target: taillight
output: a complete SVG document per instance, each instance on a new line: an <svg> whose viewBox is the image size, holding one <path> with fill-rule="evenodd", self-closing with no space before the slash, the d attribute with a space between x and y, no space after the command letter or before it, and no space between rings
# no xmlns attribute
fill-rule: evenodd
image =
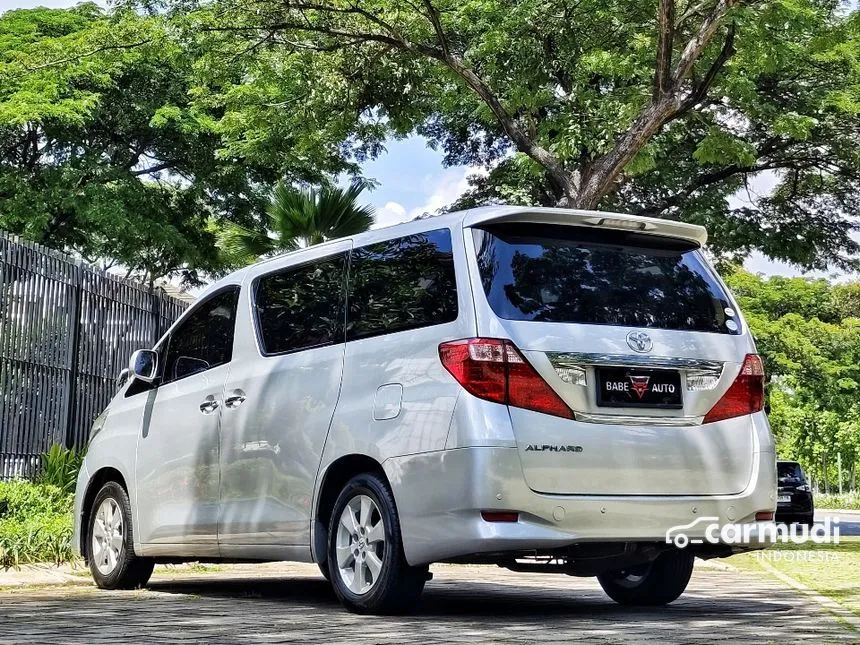
<svg viewBox="0 0 860 645"><path fill-rule="evenodd" d="M442 364L467 391L478 398L557 416L574 419L573 412L529 363L511 341L502 339L472 338L443 343L439 347L439 353Z"/></svg>
<svg viewBox="0 0 860 645"><path fill-rule="evenodd" d="M738 375L728 390L704 417L703 423L709 423L740 416L751 414L761 410L764 403L764 392L765 378L763 362L760 356L753 354L747 354L744 360Z"/></svg>

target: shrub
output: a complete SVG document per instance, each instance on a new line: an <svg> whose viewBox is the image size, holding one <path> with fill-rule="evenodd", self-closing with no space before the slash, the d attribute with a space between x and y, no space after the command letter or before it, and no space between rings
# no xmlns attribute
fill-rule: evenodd
<svg viewBox="0 0 860 645"><path fill-rule="evenodd" d="M814 504L816 508L827 509L856 510L860 510L860 493L856 491L842 494L834 494L814 493Z"/></svg>
<svg viewBox="0 0 860 645"><path fill-rule="evenodd" d="M22 564L49 561L59 564L72 559L73 507L73 495L52 484L31 482L23 480L0 481L0 509L5 508L0 518L0 568L16 567Z"/></svg>
<svg viewBox="0 0 860 645"><path fill-rule="evenodd" d="M38 481L53 485L68 493L74 493L78 475L84 460L85 450L70 449L60 444L53 444L47 453L41 453L42 471Z"/></svg>

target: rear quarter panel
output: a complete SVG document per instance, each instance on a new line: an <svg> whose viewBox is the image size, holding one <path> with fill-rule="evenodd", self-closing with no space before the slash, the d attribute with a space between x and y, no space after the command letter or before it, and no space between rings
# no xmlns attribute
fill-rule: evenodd
<svg viewBox="0 0 860 645"><path fill-rule="evenodd" d="M380 463L394 456L444 450L455 404L462 389L441 364L438 353L439 343L475 335L476 326L461 228L455 227L451 232L457 288L458 315L452 322L347 342L344 360L344 374L340 395L323 454L321 473L335 460L344 455L359 454L371 457ZM432 226L426 221L415 222L414 230L398 227L399 236L442 228ZM381 230L377 239L363 240L366 245L393 237Z"/></svg>

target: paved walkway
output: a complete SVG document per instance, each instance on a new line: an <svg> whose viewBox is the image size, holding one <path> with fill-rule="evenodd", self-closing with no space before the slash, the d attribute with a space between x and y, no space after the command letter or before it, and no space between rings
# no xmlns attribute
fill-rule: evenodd
<svg viewBox="0 0 860 645"><path fill-rule="evenodd" d="M338 605L330 589L312 565L282 564L232 567L202 576L188 569L157 572L148 590L106 593L86 585L19 588L0 592L0 643L35 642L69 643L166 641L188 643L243 642L282 643L390 643L467 642L540 643L599 642L708 643L723 641L793 643L806 640L823 643L860 641L860 633L846 628L824 609L776 581L748 573L698 566L686 595L665 609L627 609L610 602L594 579L535 574L516 574L494 567L436 566L417 614L405 617L361 617L346 612Z"/></svg>

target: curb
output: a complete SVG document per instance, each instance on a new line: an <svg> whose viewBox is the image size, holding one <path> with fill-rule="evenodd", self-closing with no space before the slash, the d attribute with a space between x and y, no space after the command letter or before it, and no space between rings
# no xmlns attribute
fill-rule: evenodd
<svg viewBox="0 0 860 645"><path fill-rule="evenodd" d="M91 580L87 577L76 575L72 572L85 570L78 564L74 565L66 564L59 566L48 564L27 564L15 569L0 570L0 588L15 588L37 586L65 586L70 585L91 584Z"/></svg>
<svg viewBox="0 0 860 645"><path fill-rule="evenodd" d="M856 630L860 631L860 616L847 609L835 601L819 593L797 580L780 571L765 561L761 560L757 563L770 574L789 586L799 591L823 607Z"/></svg>

